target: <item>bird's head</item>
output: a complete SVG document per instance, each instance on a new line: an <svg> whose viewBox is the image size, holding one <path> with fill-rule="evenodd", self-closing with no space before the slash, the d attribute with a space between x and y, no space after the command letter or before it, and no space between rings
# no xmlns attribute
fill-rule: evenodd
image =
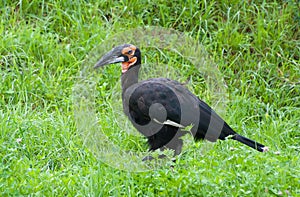
<svg viewBox="0 0 300 197"><path fill-rule="evenodd" d="M103 56L102 57L95 65L94 68L97 68L105 65L117 63L122 63L122 73L124 73L132 67L141 63L141 54L139 49L135 46L131 44L124 44L114 48Z"/></svg>

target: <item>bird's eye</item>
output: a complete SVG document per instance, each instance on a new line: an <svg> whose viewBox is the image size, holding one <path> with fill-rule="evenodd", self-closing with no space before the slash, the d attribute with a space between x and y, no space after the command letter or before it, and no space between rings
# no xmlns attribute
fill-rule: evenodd
<svg viewBox="0 0 300 197"><path fill-rule="evenodd" d="M131 54L132 54L132 52L134 51L130 50L126 53Z"/></svg>

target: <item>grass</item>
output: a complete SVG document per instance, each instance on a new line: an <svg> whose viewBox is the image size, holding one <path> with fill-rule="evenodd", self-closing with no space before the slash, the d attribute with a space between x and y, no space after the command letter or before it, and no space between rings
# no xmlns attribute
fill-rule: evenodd
<svg viewBox="0 0 300 197"><path fill-rule="evenodd" d="M0 196L194 196L300 196L300 164L299 160L300 128L300 66L299 1L268 2L264 1L206 1L196 3L192 1L157 2L147 1L126 1L96 2L94 1L0 1L0 76L0 137ZM151 171L137 173L119 170L102 162L92 150L85 146L79 133L74 114L73 90L87 55L104 41L125 30L136 27L149 25L170 28L183 32L197 40L204 46L210 57L217 65L227 85L228 99L225 120L240 133L269 146L271 150L266 154L259 153L233 141L218 142L204 154L200 152L205 142L187 144L173 169L164 164ZM118 88L120 70L118 66L110 66L96 73L97 80L97 91L96 114L108 138L118 146L134 152L141 152L147 149L141 136L127 134L118 123L112 110ZM184 69L183 79L192 78L191 89L207 102L213 105L209 91L202 78L186 69L180 67L183 61L174 54L143 48L143 58L149 62L174 62L174 70Z"/></svg>

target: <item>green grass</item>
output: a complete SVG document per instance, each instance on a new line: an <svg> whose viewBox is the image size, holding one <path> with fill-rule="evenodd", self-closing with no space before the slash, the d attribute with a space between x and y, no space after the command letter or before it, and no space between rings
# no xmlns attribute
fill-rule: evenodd
<svg viewBox="0 0 300 197"><path fill-rule="evenodd" d="M0 163L0 196L199 196L300 196L300 162L299 157L300 143L300 29L299 1L270 2L265 0L258 3L251 1L203 1L196 3L192 1L156 2L143 0L139 1L126 1L96 2L94 1L0 1ZM154 170L138 173L119 170L102 162L93 151L84 145L74 114L73 90L87 55L103 42L117 33L131 28L150 25L171 28L185 33L198 41L204 46L210 57L217 65L227 85L228 99L225 120L240 133L269 146L271 152L263 153L256 152L236 142L230 140L219 142L202 154L202 148L205 142L187 144L173 169L168 165L162 165ZM145 141L141 136L128 134L117 123L112 108L118 88L120 70L119 66L111 66L97 72L97 90L96 113L108 138L119 147L136 152L146 151ZM153 49L142 49L144 61L153 62L174 62L174 69L184 69L183 77L176 80L192 79L191 89L207 102L213 105L209 91L202 78L181 65L183 61L174 54L165 52L167 56Z"/></svg>

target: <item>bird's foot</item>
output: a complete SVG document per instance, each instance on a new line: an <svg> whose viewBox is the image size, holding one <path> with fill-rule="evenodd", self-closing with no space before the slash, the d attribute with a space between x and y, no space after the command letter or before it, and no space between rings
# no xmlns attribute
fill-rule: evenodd
<svg viewBox="0 0 300 197"><path fill-rule="evenodd" d="M147 156L142 159L143 163L145 161L150 161L154 159L155 158L151 156Z"/></svg>

